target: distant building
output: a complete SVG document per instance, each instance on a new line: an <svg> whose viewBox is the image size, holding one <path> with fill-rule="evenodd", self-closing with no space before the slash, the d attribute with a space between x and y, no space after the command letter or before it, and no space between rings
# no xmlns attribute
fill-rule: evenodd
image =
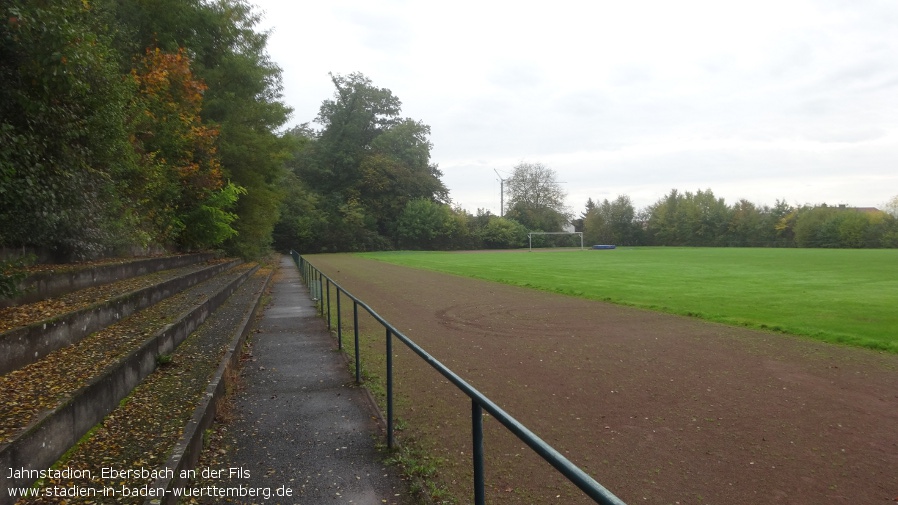
<svg viewBox="0 0 898 505"><path fill-rule="evenodd" d="M840 205L839 208L845 210L852 210L856 212L867 214L879 214L884 212L874 207L848 207L844 205Z"/></svg>
<svg viewBox="0 0 898 505"><path fill-rule="evenodd" d="M874 207L851 207L844 204L841 204L836 207L830 207L842 211L856 212L870 216L879 215L885 215L886 212Z"/></svg>

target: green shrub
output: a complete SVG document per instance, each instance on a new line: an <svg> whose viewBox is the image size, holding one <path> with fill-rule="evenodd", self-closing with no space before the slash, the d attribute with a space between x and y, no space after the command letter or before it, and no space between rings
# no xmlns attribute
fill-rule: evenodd
<svg viewBox="0 0 898 505"><path fill-rule="evenodd" d="M14 298L22 294L20 283L27 276L27 272L23 269L34 261L34 255L24 255L13 259L0 260L0 299L9 298Z"/></svg>

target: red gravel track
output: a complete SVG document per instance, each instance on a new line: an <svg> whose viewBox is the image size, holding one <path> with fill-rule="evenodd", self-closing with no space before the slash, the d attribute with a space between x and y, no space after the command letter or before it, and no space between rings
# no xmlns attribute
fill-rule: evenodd
<svg viewBox="0 0 898 505"><path fill-rule="evenodd" d="M669 504L756 504L889 503L898 500L898 356L820 343L805 339L744 329L437 273L399 267L347 255L315 255L308 260L359 298L626 502ZM470 500L470 401L398 343L396 392L403 397L396 414L409 425L403 436L413 436L447 460L442 477L464 503ZM488 503L591 503L495 421L487 419L485 435L487 496ZM343 316L351 322L351 305Z"/></svg>

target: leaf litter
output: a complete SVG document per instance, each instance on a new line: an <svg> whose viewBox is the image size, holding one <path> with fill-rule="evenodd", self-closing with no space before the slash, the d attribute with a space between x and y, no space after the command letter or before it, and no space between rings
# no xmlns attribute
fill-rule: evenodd
<svg viewBox="0 0 898 505"><path fill-rule="evenodd" d="M86 308L103 301L111 300L147 287L167 281L227 260L219 259L153 273L121 280L116 282L75 291L58 297L21 305L0 308L0 333L49 319L54 319L60 316Z"/></svg>
<svg viewBox="0 0 898 505"><path fill-rule="evenodd" d="M178 442L212 376L216 371L237 323L245 317L253 296L263 285L271 269L262 267L258 271L172 353L170 364L159 367L133 390L129 396L86 437L60 460L56 465L91 471L91 481L75 481L64 479L48 479L40 484L47 486L74 486L99 488L112 485L133 488L152 485L154 479L134 477L109 482L101 479L101 467L121 469L159 469L164 466L174 445ZM144 497L128 497L116 496L115 503L143 503ZM57 503L44 497L16 502L20 504L42 504ZM71 499L66 503L91 503L90 498Z"/></svg>
<svg viewBox="0 0 898 505"><path fill-rule="evenodd" d="M0 377L0 404L6 407L0 413L0 445L10 442L23 431L42 414L59 406L77 390L87 385L92 379L137 348L148 338L163 328L187 307L204 298L252 266L247 264L237 266L225 273L166 299L100 331L94 333L76 343L53 352L38 361Z"/></svg>

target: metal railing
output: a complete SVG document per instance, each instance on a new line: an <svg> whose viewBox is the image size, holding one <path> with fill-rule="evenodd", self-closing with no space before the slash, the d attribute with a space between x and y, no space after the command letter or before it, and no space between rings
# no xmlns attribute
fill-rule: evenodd
<svg viewBox="0 0 898 505"><path fill-rule="evenodd" d="M366 304L354 296L316 268L295 251L290 252L317 304L319 313L327 319L328 330L332 330L331 319L331 286L335 288L338 348L343 349L341 294L352 300L355 362L355 381L361 385L358 315L359 306L366 311L385 328L386 346L386 415L387 445L391 449L395 446L393 420L392 337L396 337L471 399L472 439L473 450L474 500L475 505L483 505L485 500L483 433L483 412L486 411L594 501L604 505L625 505L625 503L485 396L403 334Z"/></svg>

